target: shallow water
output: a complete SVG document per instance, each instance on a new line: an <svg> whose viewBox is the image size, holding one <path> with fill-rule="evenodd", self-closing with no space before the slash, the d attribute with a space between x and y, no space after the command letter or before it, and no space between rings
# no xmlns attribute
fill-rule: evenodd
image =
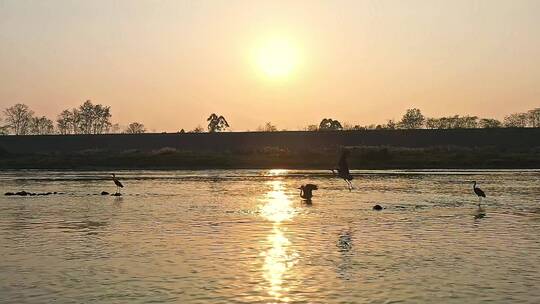
<svg viewBox="0 0 540 304"><path fill-rule="evenodd" d="M0 171L0 191L65 192L60 195L25 197L0 197L0 303L287 303L540 303L540 171L355 171L354 190L349 193L344 182L329 175L327 171L247 170L220 170L216 171L124 171L116 173L125 185L122 198L97 195L103 190L114 192L115 188L106 172ZM311 206L300 200L296 187L309 182L319 185ZM479 212L470 180L476 180L488 196ZM376 203L386 208L379 212L371 210Z"/></svg>

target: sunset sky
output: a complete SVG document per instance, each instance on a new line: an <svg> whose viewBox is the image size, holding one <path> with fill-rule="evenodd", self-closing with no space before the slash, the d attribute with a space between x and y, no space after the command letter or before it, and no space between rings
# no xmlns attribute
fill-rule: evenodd
<svg viewBox="0 0 540 304"><path fill-rule="evenodd" d="M166 131L189 130L200 124L204 126L206 117L213 112L224 115L234 130L255 129L269 120L281 129L301 129L326 117L357 124L382 123L391 118L398 119L407 108L418 107L428 116L463 114L500 118L509 113L525 111L540 106L540 0L499 0L315 1L224 1L52 0L0 0L0 109L16 103L26 103L38 114L55 118L61 110L77 106L87 99L112 107L113 120L123 125L133 121L143 122L149 130Z"/></svg>

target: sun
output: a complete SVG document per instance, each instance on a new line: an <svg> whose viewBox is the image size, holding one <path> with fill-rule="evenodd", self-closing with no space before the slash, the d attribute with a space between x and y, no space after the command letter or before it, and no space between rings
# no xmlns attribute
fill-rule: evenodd
<svg viewBox="0 0 540 304"><path fill-rule="evenodd" d="M281 79L289 77L295 72L300 62L300 52L298 46L290 40L285 38L272 38L262 42L255 50L254 59L257 69L265 76L271 79Z"/></svg>

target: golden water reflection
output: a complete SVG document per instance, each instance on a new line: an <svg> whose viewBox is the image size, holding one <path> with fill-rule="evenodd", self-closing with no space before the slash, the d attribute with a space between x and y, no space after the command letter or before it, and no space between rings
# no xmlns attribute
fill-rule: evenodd
<svg viewBox="0 0 540 304"><path fill-rule="evenodd" d="M291 220L296 214L296 209L292 205L292 203L287 195L285 194L283 181L278 180L267 183L273 188L266 193L261 210L262 216L276 224L280 223L287 220Z"/></svg>
<svg viewBox="0 0 540 304"><path fill-rule="evenodd" d="M264 250L260 255L264 257L263 272L263 276L266 282L264 288L271 297L277 302L287 302L291 301L289 295L289 285L286 278L291 276L291 272L294 265L298 262L299 254L291 249L291 243L285 235L286 229L281 226L282 222L292 220L296 214L296 210L292 205L291 201L284 191L284 183L278 180L269 182L271 189L265 196L261 210L262 216L273 223L272 231L268 236L265 245L269 245L269 248Z"/></svg>

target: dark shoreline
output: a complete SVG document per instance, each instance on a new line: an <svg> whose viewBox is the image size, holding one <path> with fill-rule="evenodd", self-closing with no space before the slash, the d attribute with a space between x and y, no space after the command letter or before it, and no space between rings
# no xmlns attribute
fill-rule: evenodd
<svg viewBox="0 0 540 304"><path fill-rule="evenodd" d="M330 169L335 167L339 153L339 149L305 152L295 152L278 150L274 151L256 151L249 153L179 151L168 149L164 151L144 152L139 151L123 152L99 151L63 154L27 154L5 155L0 158L0 169L74 169L79 170L140 169L170 170L245 169ZM466 148L450 147L418 148L414 149L395 147L348 147L352 151L349 161L350 169L468 169L472 168L483 169L535 169L540 168L540 152L535 149L523 151L506 151L493 148Z"/></svg>
<svg viewBox="0 0 540 304"><path fill-rule="evenodd" d="M78 170L113 169L185 169L192 170L215 169L329 169L335 167L339 154L344 147L352 151L349 161L351 169L529 169L540 168L540 128L508 129L395 130L379 130L316 132L293 131L285 132L236 132L212 133L128 134L24 136L0 136L0 169L74 169Z"/></svg>

